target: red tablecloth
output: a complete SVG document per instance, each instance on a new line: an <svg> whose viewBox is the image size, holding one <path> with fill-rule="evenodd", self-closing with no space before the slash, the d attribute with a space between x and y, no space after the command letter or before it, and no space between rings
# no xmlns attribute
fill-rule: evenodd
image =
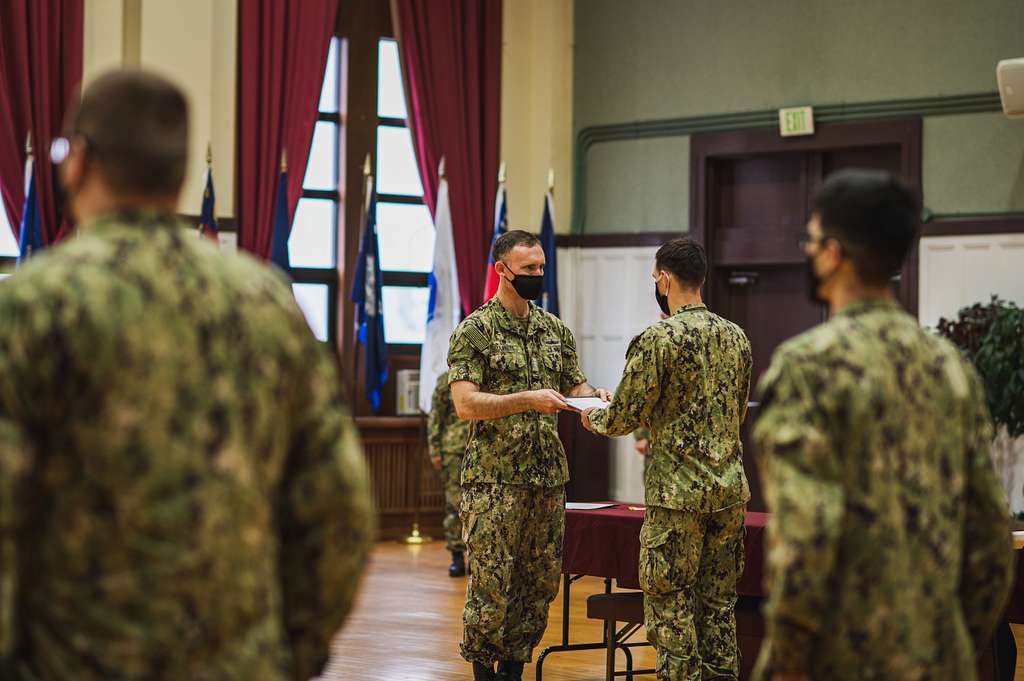
<svg viewBox="0 0 1024 681"><path fill-rule="evenodd" d="M614 507L584 511L567 509L562 561L562 573L614 578L619 587L639 590L639 532L644 519L644 510L630 510L639 506L616 503ZM756 512L747 512L745 521L746 529L745 549L746 559L745 571L737 586L739 595L764 596L762 586L764 529L769 514Z"/></svg>

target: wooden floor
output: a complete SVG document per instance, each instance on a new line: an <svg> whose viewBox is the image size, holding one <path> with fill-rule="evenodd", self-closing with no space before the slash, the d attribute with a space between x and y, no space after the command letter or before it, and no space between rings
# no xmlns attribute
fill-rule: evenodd
<svg viewBox="0 0 1024 681"><path fill-rule="evenodd" d="M461 617L467 579L447 577L447 568L450 558L441 541L415 547L383 542L377 545L365 575L356 609L335 642L332 659L322 679L351 681L359 679L397 681L471 681L472 667L459 656L458 648L462 632ZM544 681L604 681L604 651L583 651L551 654L544 662ZM600 642L602 623L585 617L586 595L604 591L603 579L584 578L572 585L571 642ZM538 651L561 640L561 593L552 605L547 631ZM635 669L654 667L654 653L650 647L633 649ZM524 681L534 681L534 664L529 664L524 672ZM637 681L654 681L654 675L634 676ZM633 640L646 641L642 629Z"/></svg>
<svg viewBox="0 0 1024 681"><path fill-rule="evenodd" d="M393 542L382 542L376 546L365 575L356 609L335 642L332 659L320 680L455 681L471 681L471 666L462 660L457 651L462 629L461 616L467 579L453 579L446 576L449 557L441 541L412 547ZM545 681L599 681L605 679L603 650L551 654L544 663ZM573 584L570 617L572 642L600 641L601 623L585 617L586 595L603 591L603 581L596 578L585 578ZM547 631L540 648L557 643L561 635L561 599L561 594L552 604ZM636 668L653 668L654 654L650 647L633 649ZM1024 678L1024 628L1015 626L1014 631L1022 654L1018 656L1017 680ZM534 681L534 667L531 663L523 674L524 681ZM639 681L653 681L654 675L634 677ZM645 640L642 629L634 640Z"/></svg>

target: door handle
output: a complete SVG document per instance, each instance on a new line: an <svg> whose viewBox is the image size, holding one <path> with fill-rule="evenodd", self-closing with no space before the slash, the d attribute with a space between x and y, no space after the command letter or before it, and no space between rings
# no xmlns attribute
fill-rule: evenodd
<svg viewBox="0 0 1024 681"><path fill-rule="evenodd" d="M751 286L757 283L759 276L758 272L748 271L734 271L729 273L728 282L729 286Z"/></svg>

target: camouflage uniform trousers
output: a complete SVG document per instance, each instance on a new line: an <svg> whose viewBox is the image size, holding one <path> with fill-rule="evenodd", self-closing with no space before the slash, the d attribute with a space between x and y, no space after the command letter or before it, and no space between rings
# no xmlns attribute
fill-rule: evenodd
<svg viewBox="0 0 1024 681"><path fill-rule="evenodd" d="M440 473L445 499L445 512L443 524L447 550L451 552L464 552L466 547L462 535L462 523L459 515L462 495L462 489L460 480L463 460L461 450L452 452L442 452Z"/></svg>
<svg viewBox="0 0 1024 681"><path fill-rule="evenodd" d="M737 598L736 585L744 566L744 526L745 504L738 504L713 513L701 513L648 506L640 537L640 582L645 595L645 623L648 639L657 650L657 678L661 681L689 681L738 678L739 661L734 610Z"/></svg>
<svg viewBox="0 0 1024 681"><path fill-rule="evenodd" d="M565 498L564 487L475 483L463 487L462 512L465 539L469 552L472 568L468 582L464 614L464 635L460 650L463 659L486 664L502 660L529 662L545 631L550 603L557 596L560 578Z"/></svg>

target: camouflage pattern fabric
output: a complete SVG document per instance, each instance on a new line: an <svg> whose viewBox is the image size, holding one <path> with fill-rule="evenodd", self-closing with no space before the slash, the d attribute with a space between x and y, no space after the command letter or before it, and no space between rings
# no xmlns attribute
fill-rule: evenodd
<svg viewBox="0 0 1024 681"><path fill-rule="evenodd" d="M431 411L428 418L428 440L430 455L440 457L441 461L440 474L445 496L445 514L443 522L447 549L451 551L465 551L465 546L462 537L462 527L459 515L462 491L460 482L463 454L472 430L472 422L459 419L453 404L448 379L448 373L444 372L439 377L432 394Z"/></svg>
<svg viewBox="0 0 1024 681"><path fill-rule="evenodd" d="M462 509L465 522L464 536L472 561L464 613L464 637L459 651L466 660L487 664L501 660L529 662L534 648L539 644L546 628L549 605L558 594L564 521L565 492L563 488L477 483L464 487Z"/></svg>
<svg viewBox="0 0 1024 681"><path fill-rule="evenodd" d="M493 298L469 315L456 329L451 337L448 357L450 382L467 381L478 385L483 392L500 395L546 388L565 393L587 381L578 364L575 340L570 330L557 318L531 303L529 316L524 324L510 316L497 298ZM466 449L462 475L462 485L479 482L536 485L553 487L564 485L568 480L568 470L563 447L557 435L557 415L531 411L486 421L476 421L470 442Z"/></svg>
<svg viewBox="0 0 1024 681"><path fill-rule="evenodd" d="M743 468L740 426L745 415L751 368L750 342L738 326L710 312L702 303L680 307L674 315L651 326L633 340L627 350L625 371L610 406L589 413L594 431L609 436L624 436L643 426L650 430L652 438L645 484L646 505L708 513L748 501L749 489Z"/></svg>
<svg viewBox="0 0 1024 681"><path fill-rule="evenodd" d="M648 506L640 537L640 582L645 595L644 612L647 635L657 652L657 679L665 681L698 681L702 679L737 679L739 669L739 660L734 609L737 600L736 585L744 567L744 527L745 507L741 504L713 513L707 514Z"/></svg>
<svg viewBox="0 0 1024 681"><path fill-rule="evenodd" d="M344 412L335 361L312 336L285 280L247 256L228 256L171 217L140 212L100 220L82 228L78 237L34 257L0 288L0 679L23 681L92 681L162 679L271 681L308 679L320 673L330 642L350 610L374 529L367 471L351 420Z"/></svg>
<svg viewBox="0 0 1024 681"><path fill-rule="evenodd" d="M645 427L637 428L633 433L634 441L648 440L648 447L649 449L652 436L650 430ZM645 481L650 462L650 452L648 448L648 454L643 457L643 478Z"/></svg>
<svg viewBox="0 0 1024 681"><path fill-rule="evenodd" d="M556 430L557 416L531 411L496 419L475 421L462 468L464 533L472 567L467 589L462 654L466 660L487 663L502 660L528 661L546 626L547 605L557 593L564 518L564 484L569 479L564 450ZM495 297L470 314L453 332L449 352L449 382L470 381L489 394L505 394L547 388L566 393L587 381L579 367L574 336L559 319L530 303L527 319L515 320Z"/></svg>
<svg viewBox="0 0 1024 681"><path fill-rule="evenodd" d="M766 625L769 631L753 678L768 679L776 672L802 672L815 679L845 680L976 679L974 656L986 646L1012 582L1012 554L1006 500L990 459L992 432L980 380L952 344L922 330L916 321L889 301L852 304L829 321L781 345L761 382L762 412L755 429L762 482L771 516L768 528Z"/></svg>

